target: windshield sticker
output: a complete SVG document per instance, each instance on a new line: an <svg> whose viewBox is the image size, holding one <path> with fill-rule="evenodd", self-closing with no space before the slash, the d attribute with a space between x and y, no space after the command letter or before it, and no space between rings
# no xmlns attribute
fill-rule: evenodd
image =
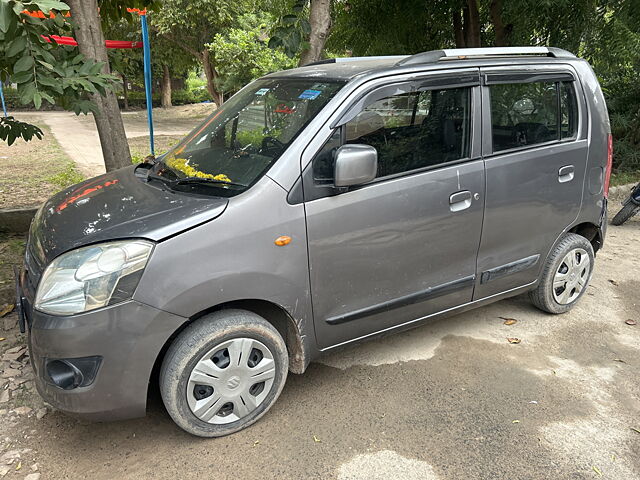
<svg viewBox="0 0 640 480"><path fill-rule="evenodd" d="M308 89L301 93L298 98L300 99L304 99L313 100L319 96L322 92L318 90L316 90Z"/></svg>
<svg viewBox="0 0 640 480"><path fill-rule="evenodd" d="M255 92L255 95L262 96L264 96L269 90L269 88L261 88Z"/></svg>
<svg viewBox="0 0 640 480"><path fill-rule="evenodd" d="M289 107L285 104L279 104L274 111L276 113L290 114L294 113L295 109L296 108L291 108Z"/></svg>

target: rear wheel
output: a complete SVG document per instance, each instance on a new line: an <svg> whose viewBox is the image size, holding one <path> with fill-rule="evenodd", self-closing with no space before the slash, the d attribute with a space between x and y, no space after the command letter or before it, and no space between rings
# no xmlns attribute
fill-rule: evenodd
<svg viewBox="0 0 640 480"><path fill-rule="evenodd" d="M168 412L176 423L187 432L203 437L215 437L227 435L247 427L264 415L277 399L284 385L288 369L288 356L284 341L276 329L263 318L251 312L239 310L223 310L206 316L189 325L173 342L164 359L160 374L160 386L162 397Z"/></svg>
<svg viewBox="0 0 640 480"><path fill-rule="evenodd" d="M577 234L570 233L565 235L555 247L549 256L545 265L538 285L535 290L530 292L530 299L535 306L544 311L556 314L563 313L571 309L586 290L592 273L594 261L594 254L592 245L587 239Z"/></svg>
<svg viewBox="0 0 640 480"><path fill-rule="evenodd" d="M628 201L617 214L613 217L611 221L612 225L616 226L620 226L640 211L640 206L631 201Z"/></svg>

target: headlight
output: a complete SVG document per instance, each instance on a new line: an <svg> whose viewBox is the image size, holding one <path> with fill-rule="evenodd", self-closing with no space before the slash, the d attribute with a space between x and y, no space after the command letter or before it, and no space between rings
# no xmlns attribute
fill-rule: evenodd
<svg viewBox="0 0 640 480"><path fill-rule="evenodd" d="M36 293L35 309L46 313L58 315L69 315L84 312L129 299L133 295L153 247L151 242L143 240L124 240L83 247L64 254L54 260L45 270Z"/></svg>

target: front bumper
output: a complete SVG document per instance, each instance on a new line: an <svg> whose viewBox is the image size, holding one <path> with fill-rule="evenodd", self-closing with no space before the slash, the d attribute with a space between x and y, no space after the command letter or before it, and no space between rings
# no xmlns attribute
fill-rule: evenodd
<svg viewBox="0 0 640 480"><path fill-rule="evenodd" d="M43 399L61 411L92 420L103 421L145 416L148 385L154 364L165 343L187 319L132 300L91 312L65 317L47 315L33 309L33 292L30 292L25 272L20 272L17 291L21 307L21 314L26 322L30 355L35 374L36 387ZM100 368L90 385L65 390L53 384L44 370L46 359L70 359L101 356Z"/></svg>

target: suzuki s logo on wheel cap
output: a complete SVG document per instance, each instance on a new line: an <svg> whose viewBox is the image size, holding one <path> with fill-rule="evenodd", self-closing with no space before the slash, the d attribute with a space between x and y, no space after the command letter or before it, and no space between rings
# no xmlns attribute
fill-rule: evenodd
<svg viewBox="0 0 640 480"><path fill-rule="evenodd" d="M232 376L227 382L227 387L231 389L237 388L240 383L240 380L238 376Z"/></svg>

